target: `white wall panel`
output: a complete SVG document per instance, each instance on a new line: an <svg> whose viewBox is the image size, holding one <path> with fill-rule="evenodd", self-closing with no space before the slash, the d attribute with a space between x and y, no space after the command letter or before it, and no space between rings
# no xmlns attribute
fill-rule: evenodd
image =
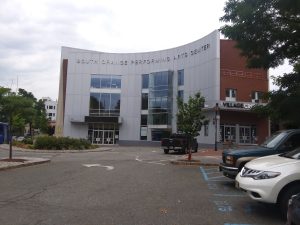
<svg viewBox="0 0 300 225"><path fill-rule="evenodd" d="M62 59L69 59L68 70L68 74L65 119L65 136L83 136L83 134L87 135L87 125L71 124L67 121L72 116L83 116L89 113L90 74L107 74L122 75L121 102L121 107L120 112L123 119L120 129L120 140L139 140L140 131L141 97L141 75L159 71L174 70L174 85L173 93L174 101L176 101L177 91L177 70L184 69L185 77L184 93L185 99L200 90L206 99L213 104L219 99L220 91L220 53L219 34L217 30L210 34L194 42L181 46L175 48L152 52L123 54L115 53L106 53L63 47L62 50ZM176 121L172 121L173 130L176 130ZM175 105L173 115L176 116L176 104L172 104ZM204 51L204 47L210 46ZM127 60L127 65L124 64Z"/></svg>

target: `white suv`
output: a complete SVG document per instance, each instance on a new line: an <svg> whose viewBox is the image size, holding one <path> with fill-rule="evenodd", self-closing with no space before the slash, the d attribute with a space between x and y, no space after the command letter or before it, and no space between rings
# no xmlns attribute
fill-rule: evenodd
<svg viewBox="0 0 300 225"><path fill-rule="evenodd" d="M292 195L300 192L300 147L290 152L278 155L275 155L258 158L247 163L236 178L236 187L246 191L251 198L258 201L270 203L278 203L280 207L283 216L286 216L288 201Z"/></svg>

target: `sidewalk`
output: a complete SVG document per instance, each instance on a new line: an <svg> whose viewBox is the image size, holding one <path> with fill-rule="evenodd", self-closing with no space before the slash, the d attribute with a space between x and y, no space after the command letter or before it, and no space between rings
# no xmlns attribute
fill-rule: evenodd
<svg viewBox="0 0 300 225"><path fill-rule="evenodd" d="M214 149L199 149L198 152L194 153L192 153L192 157L190 162L188 159L188 155L187 154L183 156L179 159L177 160L171 161L172 164L179 165L193 165L212 166L218 166L219 164L222 160L222 154L223 150L222 149L218 149L216 152Z"/></svg>
<svg viewBox="0 0 300 225"><path fill-rule="evenodd" d="M11 160L6 158L4 159L0 159L0 171L9 169L23 167L35 165L45 163L50 162L50 159L44 158L23 157L14 157L16 158L12 158Z"/></svg>

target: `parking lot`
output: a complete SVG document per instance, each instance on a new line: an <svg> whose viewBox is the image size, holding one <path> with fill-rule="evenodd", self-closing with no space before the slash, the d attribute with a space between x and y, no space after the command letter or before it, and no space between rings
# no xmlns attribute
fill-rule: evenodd
<svg viewBox="0 0 300 225"><path fill-rule="evenodd" d="M200 167L199 169L203 179L205 180L207 187L211 192L211 196L210 197L215 209L215 213L224 217L224 225L245 225L272 224L276 225L285 223L280 217L279 214L279 209L275 205L260 203L252 200L243 192L235 188L235 181L225 177L219 172L217 167Z"/></svg>
<svg viewBox="0 0 300 225"><path fill-rule="evenodd" d="M282 225L286 222L280 218L279 211L276 206L255 202L235 187L234 181L222 176L217 167L193 166L174 165L169 162L183 156L175 154L165 155L160 148L122 147L114 147L111 151L105 152L75 153L33 153L15 152L14 156L19 158L20 155L46 157L51 159L50 163L30 167L14 169L0 172L0 220L0 224L40 224L51 225L55 224L124 225L170 224L185 225L201 224L208 225ZM5 156L6 152L1 151L0 156Z"/></svg>

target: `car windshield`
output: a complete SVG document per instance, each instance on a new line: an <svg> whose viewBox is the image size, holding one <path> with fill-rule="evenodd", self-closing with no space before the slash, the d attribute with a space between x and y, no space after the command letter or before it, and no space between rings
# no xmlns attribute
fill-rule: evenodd
<svg viewBox="0 0 300 225"><path fill-rule="evenodd" d="M299 161L300 157L300 147L297 148L292 151L281 154L280 156L283 157L295 159L298 159Z"/></svg>
<svg viewBox="0 0 300 225"><path fill-rule="evenodd" d="M276 133L268 138L261 146L268 148L273 148L288 134L285 132L276 132Z"/></svg>

